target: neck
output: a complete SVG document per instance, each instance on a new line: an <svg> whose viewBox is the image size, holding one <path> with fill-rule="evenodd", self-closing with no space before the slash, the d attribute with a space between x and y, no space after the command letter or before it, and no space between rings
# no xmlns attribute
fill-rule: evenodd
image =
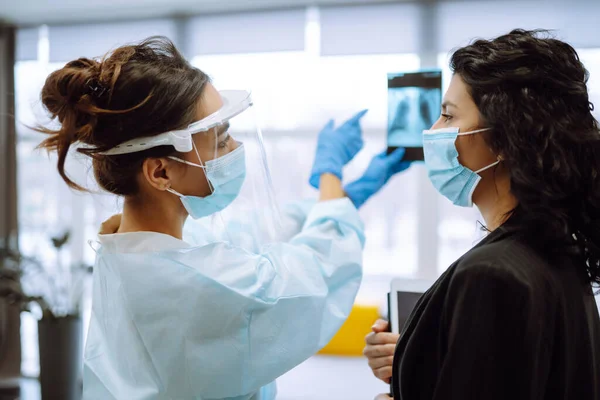
<svg viewBox="0 0 600 400"><path fill-rule="evenodd" d="M485 221L488 230L493 231L506 222L511 212L519 204L510 191L510 183L508 179L492 179L488 187L481 187L482 191L474 200Z"/></svg>
<svg viewBox="0 0 600 400"><path fill-rule="evenodd" d="M183 236L183 226L186 220L187 214L181 212L181 207L171 202L166 202L156 198L140 200L135 198L126 198L124 204L121 222L118 233L135 232L139 232L143 231L150 232L156 232L169 235L181 240Z"/></svg>

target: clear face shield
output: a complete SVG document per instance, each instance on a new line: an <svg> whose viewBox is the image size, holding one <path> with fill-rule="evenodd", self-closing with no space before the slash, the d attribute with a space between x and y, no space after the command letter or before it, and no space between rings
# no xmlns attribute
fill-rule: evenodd
<svg viewBox="0 0 600 400"><path fill-rule="evenodd" d="M179 153L186 153L185 159L178 157L169 157L175 161L184 163L190 168L201 168L204 174L203 181L198 182L198 187L206 187L206 195L200 196L176 191L172 188L167 189L173 196L179 196L189 215L184 231L184 240L196 245L204 245L216 242L227 242L256 253L265 245L275 240L281 226L281 219L272 184L261 134L252 105L250 93L245 91L221 91L222 106L215 112L182 130L167 132L153 137L137 139L122 144L104 154L123 154L127 152L139 151L161 145L172 145Z"/></svg>

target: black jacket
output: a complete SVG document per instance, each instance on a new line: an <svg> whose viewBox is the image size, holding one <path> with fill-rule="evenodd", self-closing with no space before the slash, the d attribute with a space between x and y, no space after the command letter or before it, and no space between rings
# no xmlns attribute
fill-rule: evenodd
<svg viewBox="0 0 600 400"><path fill-rule="evenodd" d="M396 399L407 400L453 399L458 400L600 400L600 318L590 284L586 283L581 261L569 256L544 257L526 244L511 230L509 221L504 226L494 231L475 247L452 265L419 301L405 327L397 346L393 364L392 389Z"/></svg>

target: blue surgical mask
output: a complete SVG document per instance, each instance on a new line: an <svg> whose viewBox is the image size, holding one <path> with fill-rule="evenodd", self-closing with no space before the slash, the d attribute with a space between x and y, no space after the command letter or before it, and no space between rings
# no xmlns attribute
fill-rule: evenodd
<svg viewBox="0 0 600 400"><path fill-rule="evenodd" d="M488 130L489 128L460 133L458 127L424 130L423 135L423 144L425 163L430 180L437 191L458 206L465 207L473 207L472 196L481 178L478 174L498 164L499 160L487 166L476 171L472 171L459 163L458 154L455 143L458 136L474 134Z"/></svg>
<svg viewBox="0 0 600 400"><path fill-rule="evenodd" d="M212 188L212 193L205 197L183 195L170 188L166 190L180 197L182 203L188 213L193 219L197 219L211 215L224 209L232 203L239 194L243 185L246 173L244 144L240 144L235 150L221 157L208 161L203 165L196 164L174 157L169 157L173 160L204 169L205 174Z"/></svg>

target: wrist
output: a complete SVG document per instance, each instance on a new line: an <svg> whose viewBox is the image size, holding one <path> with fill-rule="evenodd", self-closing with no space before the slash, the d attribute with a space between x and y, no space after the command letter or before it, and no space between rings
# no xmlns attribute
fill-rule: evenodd
<svg viewBox="0 0 600 400"><path fill-rule="evenodd" d="M320 201L324 201L338 199L346 197L341 181L336 175L329 173L325 173L320 176L319 189L320 187Z"/></svg>
<svg viewBox="0 0 600 400"><path fill-rule="evenodd" d="M363 178L357 180L348 184L343 188L347 196L352 202L355 206L358 209L364 205L374 194L378 192L378 187L370 181Z"/></svg>
<svg viewBox="0 0 600 400"><path fill-rule="evenodd" d="M322 165L317 168L313 168L309 181L310 185L316 189L320 189L320 183L322 176L326 174L331 175L341 181L342 179L342 168L339 166L332 163L327 165Z"/></svg>
<svg viewBox="0 0 600 400"><path fill-rule="evenodd" d="M356 182L354 182L345 186L343 189L346 195L351 201L357 209L358 209L363 205L366 200L365 196L363 196L355 183Z"/></svg>

